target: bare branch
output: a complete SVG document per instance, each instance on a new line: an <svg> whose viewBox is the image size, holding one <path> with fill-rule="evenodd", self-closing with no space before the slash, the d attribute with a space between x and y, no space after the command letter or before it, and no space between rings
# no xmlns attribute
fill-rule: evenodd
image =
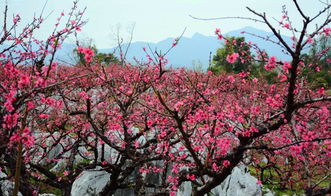
<svg viewBox="0 0 331 196"><path fill-rule="evenodd" d="M297 9L303 18L308 21L309 19L309 17L308 17L304 14L297 1L298 0L293 0L294 3Z"/></svg>
<svg viewBox="0 0 331 196"><path fill-rule="evenodd" d="M299 108L305 106L305 105L319 102L324 101L331 101L331 97L323 97L319 98L311 99L300 102L299 102L295 104L294 105L295 108Z"/></svg>
<svg viewBox="0 0 331 196"><path fill-rule="evenodd" d="M331 137L328 137L324 138L316 138L312 140L302 140L294 142L290 144L288 144L278 147L273 148L269 148L267 145L257 146L247 146L242 149L248 150L251 149L259 150L263 150L274 151L279 150L292 146L297 145L302 143L311 142L318 142L326 140L330 140L331 138Z"/></svg>
<svg viewBox="0 0 331 196"><path fill-rule="evenodd" d="M327 4L329 5L327 6L316 15L311 19L309 20L311 21L315 20L317 18L322 14L329 10L331 8L331 4Z"/></svg>
<svg viewBox="0 0 331 196"><path fill-rule="evenodd" d="M265 13L262 14L258 13L250 8L248 7L246 7L249 11L258 16L262 18L263 19L265 24L267 24L267 25L272 31L277 38L281 43L292 56L292 57L294 56L294 52L292 50L284 40L282 37L271 24L270 24L265 15Z"/></svg>
<svg viewBox="0 0 331 196"><path fill-rule="evenodd" d="M185 32L187 28L186 26L180 36L176 38L177 43L180 39L181 39ZM167 55L172 49L173 47L174 49L175 45L171 45L173 46L171 47L167 50L163 56L163 57Z"/></svg>

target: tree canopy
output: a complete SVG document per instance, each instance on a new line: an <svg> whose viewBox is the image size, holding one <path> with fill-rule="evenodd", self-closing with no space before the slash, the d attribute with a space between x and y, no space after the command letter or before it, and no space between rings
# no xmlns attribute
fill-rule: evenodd
<svg viewBox="0 0 331 196"><path fill-rule="evenodd" d="M250 52L251 46L247 43L245 42L245 38L243 37L226 37L225 39L225 43L222 48L217 49L216 53L213 57L212 62L212 66L208 68L213 72L218 73L216 72L237 73L249 70L252 60L251 62L252 57L251 50ZM229 62L229 57L233 54L239 54L240 58L236 59L234 63Z"/></svg>

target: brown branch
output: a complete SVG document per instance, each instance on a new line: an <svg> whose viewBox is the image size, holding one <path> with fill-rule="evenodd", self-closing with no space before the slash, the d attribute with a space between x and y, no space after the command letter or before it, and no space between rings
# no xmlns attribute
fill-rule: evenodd
<svg viewBox="0 0 331 196"><path fill-rule="evenodd" d="M297 9L303 18L308 21L309 19L309 17L308 17L304 14L297 1L298 0L293 0L294 3Z"/></svg>
<svg viewBox="0 0 331 196"><path fill-rule="evenodd" d="M288 144L278 147L273 148L269 148L267 145L257 146L247 146L242 149L248 150L251 149L259 150L263 150L274 151L279 150L292 146L303 143L310 142L318 142L331 139L331 137L327 137L325 138L317 138L310 140L301 140L294 142L290 144Z"/></svg>
<svg viewBox="0 0 331 196"><path fill-rule="evenodd" d="M301 102L296 103L294 104L294 108L298 109L299 108L304 107L305 105L319 102L326 101L331 101L331 96L329 97L323 97L312 99L305 100Z"/></svg>
<svg viewBox="0 0 331 196"><path fill-rule="evenodd" d="M272 31L277 38L283 45L289 53L293 56L294 56L294 53L288 45L284 40L282 37L276 30L269 22L266 17L265 13L262 14L258 13L250 8L248 7L246 7L249 11L258 16L262 18L263 19L265 24L267 24L267 25Z"/></svg>
<svg viewBox="0 0 331 196"><path fill-rule="evenodd" d="M309 21L311 21L315 20L317 18L322 14L324 13L331 8L331 4L330 4L327 6L316 15Z"/></svg>

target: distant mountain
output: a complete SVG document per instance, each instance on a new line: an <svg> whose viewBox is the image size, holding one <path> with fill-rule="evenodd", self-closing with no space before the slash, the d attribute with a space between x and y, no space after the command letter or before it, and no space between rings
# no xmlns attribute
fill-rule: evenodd
<svg viewBox="0 0 331 196"><path fill-rule="evenodd" d="M215 53L218 48L222 47L222 41L217 40L216 36L207 36L197 33L196 33L190 38L186 37L182 37L179 42L177 46L172 49L168 54L166 58L169 60L169 66L176 67L185 67L191 69L199 67L204 70L208 69L210 52L212 53L211 59ZM244 28L229 32L224 36L241 36L245 37L245 40L257 44L261 49L265 49L271 56L276 56L280 59L284 60L288 60L289 56L283 53L281 47L277 45L252 35L257 35L263 37L267 37L271 40L277 41L271 32L268 32L251 27L246 27ZM168 38L157 43L141 42L133 42L130 46L126 57L129 61L133 61L134 57L139 60L146 59L146 55L142 48L149 46L153 51L155 50L165 52L170 48L175 38ZM113 52L116 48L111 48L109 49L100 49L99 52ZM292 43L290 37L283 36L284 40L288 43ZM128 46L128 44L124 44L121 48L126 49ZM115 54L119 54L117 50ZM244 33L241 32L247 32L250 34Z"/></svg>
<svg viewBox="0 0 331 196"><path fill-rule="evenodd" d="M169 62L169 66L174 67L185 67L190 69L194 69L198 68L203 70L207 70L209 63L209 58L212 58L218 48L222 47L223 41L219 41L216 36L207 36L197 33L196 33L191 37L182 37L179 41L178 45L171 50L166 57ZM267 32L262 30L251 27L244 27L244 28L229 32L224 36L241 36L245 37L246 41L250 41L258 45L261 49L265 49L271 56L275 56L282 60L288 60L289 56L283 53L281 47L277 45L254 36L252 34L263 37L267 37L271 40L277 41L271 32ZM146 47L149 52L148 46L153 51L161 51L164 53L170 48L175 38L167 38L157 43L141 42L133 42L130 46L126 57L130 62L134 62L134 57L139 60L146 60L146 55L142 47ZM57 53L55 59L66 64L74 64L73 50L76 45L64 43ZM108 53L115 51L115 55L119 56L119 51L114 48L109 48L107 49L99 49L100 52ZM287 43L291 43L290 37L282 36ZM122 48L125 50L128 46L128 44L123 44ZM0 51L5 45L0 46ZM241 32L249 32L243 34Z"/></svg>

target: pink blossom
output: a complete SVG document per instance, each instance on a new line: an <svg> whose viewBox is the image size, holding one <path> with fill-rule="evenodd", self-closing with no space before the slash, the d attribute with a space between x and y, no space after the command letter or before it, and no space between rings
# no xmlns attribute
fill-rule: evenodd
<svg viewBox="0 0 331 196"><path fill-rule="evenodd" d="M78 47L77 49L78 53L83 53L84 52L84 48L82 47Z"/></svg>
<svg viewBox="0 0 331 196"><path fill-rule="evenodd" d="M190 181L195 181L196 178L194 174L191 175L187 174L187 179L192 180Z"/></svg>
<svg viewBox="0 0 331 196"><path fill-rule="evenodd" d="M173 41L172 46L173 47L175 47L178 43L179 39L177 38Z"/></svg>
<svg viewBox="0 0 331 196"><path fill-rule="evenodd" d="M219 168L215 162L214 164L213 162L212 167L214 171L218 171L219 169Z"/></svg>
<svg viewBox="0 0 331 196"><path fill-rule="evenodd" d="M136 147L134 148L139 148L140 145L138 140L136 140L134 146Z"/></svg>
<svg viewBox="0 0 331 196"><path fill-rule="evenodd" d="M314 42L314 39L310 37L307 39L307 43L311 44L312 43Z"/></svg>
<svg viewBox="0 0 331 196"><path fill-rule="evenodd" d="M316 67L315 70L318 72L320 72L320 67Z"/></svg>
<svg viewBox="0 0 331 196"><path fill-rule="evenodd" d="M293 68L292 67L290 63L285 61L283 64L282 68L285 73L289 73L289 69Z"/></svg>
<svg viewBox="0 0 331 196"><path fill-rule="evenodd" d="M284 82L287 81L287 76L283 74L278 74L278 78L280 78L280 82Z"/></svg>
<svg viewBox="0 0 331 196"><path fill-rule="evenodd" d="M258 115L260 112L260 108L262 107L258 106L253 107L251 109L251 113L255 115Z"/></svg>
<svg viewBox="0 0 331 196"><path fill-rule="evenodd" d="M30 135L31 132L27 127L23 129L22 137L26 137Z"/></svg>
<svg viewBox="0 0 331 196"><path fill-rule="evenodd" d="M326 93L325 92L324 87L323 87L319 89L318 88L317 93L322 96Z"/></svg>
<svg viewBox="0 0 331 196"><path fill-rule="evenodd" d="M79 93L79 97L85 100L89 99L89 98L88 94L84 91L83 91Z"/></svg>
<svg viewBox="0 0 331 196"><path fill-rule="evenodd" d="M17 125L17 122L19 115L16 113L12 114L8 114L4 116L4 122L2 126L4 127L2 128L12 128Z"/></svg>
<svg viewBox="0 0 331 196"><path fill-rule="evenodd" d="M224 160L222 164L223 164L224 167L228 167L230 165L230 161L226 160Z"/></svg>
<svg viewBox="0 0 331 196"><path fill-rule="evenodd" d="M33 102L32 101L28 101L30 102L27 102L27 109L30 110L34 108L35 106Z"/></svg>
<svg viewBox="0 0 331 196"><path fill-rule="evenodd" d="M232 63L233 63L238 59L239 55L238 53L234 53L230 55L227 55L227 59L226 57L227 62Z"/></svg>
<svg viewBox="0 0 331 196"><path fill-rule="evenodd" d="M73 26L74 25L77 23L75 20L71 20L70 22Z"/></svg>
<svg viewBox="0 0 331 196"><path fill-rule="evenodd" d="M290 24L287 23L283 25L284 28L289 29L290 29Z"/></svg>
<svg viewBox="0 0 331 196"><path fill-rule="evenodd" d="M19 14L15 14L17 15L13 18L13 23L16 24L21 18Z"/></svg>
<svg viewBox="0 0 331 196"><path fill-rule="evenodd" d="M324 32L325 36L329 36L330 34L331 28L329 27L323 29L323 34Z"/></svg>
<svg viewBox="0 0 331 196"><path fill-rule="evenodd" d="M19 83L18 81L19 88L22 88L26 86L30 83L30 77L28 75L25 74L21 75Z"/></svg>
<svg viewBox="0 0 331 196"><path fill-rule="evenodd" d="M34 137L30 135L26 135L28 136L23 137L22 143L27 147L32 147L34 144Z"/></svg>
<svg viewBox="0 0 331 196"><path fill-rule="evenodd" d="M85 56L85 59L87 63L91 62L92 61L92 57L90 56Z"/></svg>
<svg viewBox="0 0 331 196"><path fill-rule="evenodd" d="M47 119L49 116L50 115L44 114L40 114L39 117L43 119Z"/></svg>
<svg viewBox="0 0 331 196"><path fill-rule="evenodd" d="M8 112L12 112L14 109L13 105L12 104L12 100L7 100L4 104L4 106Z"/></svg>
<svg viewBox="0 0 331 196"><path fill-rule="evenodd" d="M19 135L20 134L14 133L10 138L10 142L19 142L21 138Z"/></svg>
<svg viewBox="0 0 331 196"><path fill-rule="evenodd" d="M227 77L227 80L231 82L229 83L234 83L235 82L235 78L231 75Z"/></svg>
<svg viewBox="0 0 331 196"><path fill-rule="evenodd" d="M220 41L223 37L222 33L221 35L221 30L218 28L216 28L215 33Z"/></svg>
<svg viewBox="0 0 331 196"><path fill-rule="evenodd" d="M68 176L69 174L69 173L66 169L63 173L64 176Z"/></svg>
<svg viewBox="0 0 331 196"><path fill-rule="evenodd" d="M276 63L276 58L277 57L273 56L271 58L270 56L268 63L264 66L266 70L270 71L274 69L276 66L277 61Z"/></svg>

